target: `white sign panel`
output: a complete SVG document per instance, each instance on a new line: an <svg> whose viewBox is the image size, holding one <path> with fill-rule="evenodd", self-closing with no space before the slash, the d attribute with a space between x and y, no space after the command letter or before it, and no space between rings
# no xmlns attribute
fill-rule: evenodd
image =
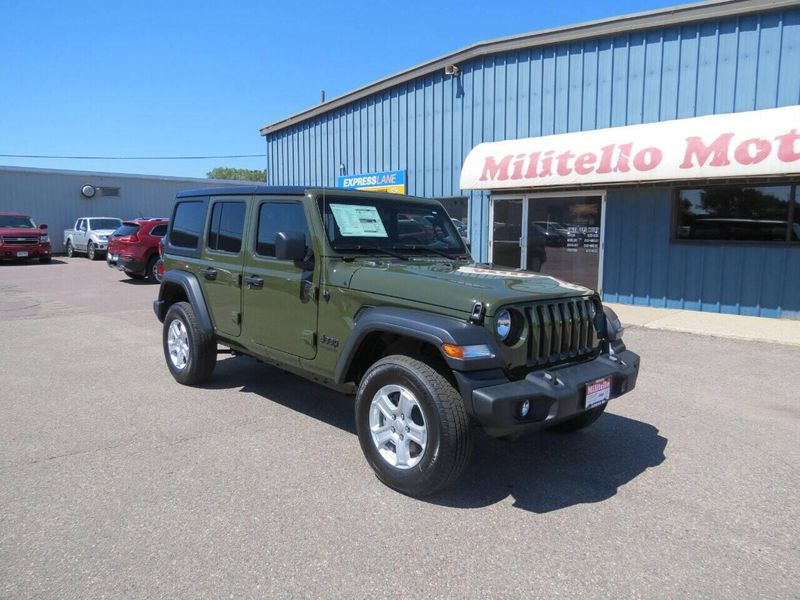
<svg viewBox="0 0 800 600"><path fill-rule="evenodd" d="M800 173L800 105L781 108L701 117L575 133L480 144L471 150L462 166L460 189L498 189L672 180L759 176Z"/></svg>

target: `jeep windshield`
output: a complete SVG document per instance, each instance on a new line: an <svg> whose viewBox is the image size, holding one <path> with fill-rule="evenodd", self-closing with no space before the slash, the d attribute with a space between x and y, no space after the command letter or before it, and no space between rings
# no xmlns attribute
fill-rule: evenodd
<svg viewBox="0 0 800 600"><path fill-rule="evenodd" d="M368 251L396 256L401 253L428 254L454 258L467 254L462 238L444 209L440 205L418 202L404 198L392 199L332 195L318 197L318 203L329 241L334 250L344 252Z"/></svg>
<svg viewBox="0 0 800 600"><path fill-rule="evenodd" d="M20 215L0 215L0 228L34 228L36 227L33 221L29 217Z"/></svg>

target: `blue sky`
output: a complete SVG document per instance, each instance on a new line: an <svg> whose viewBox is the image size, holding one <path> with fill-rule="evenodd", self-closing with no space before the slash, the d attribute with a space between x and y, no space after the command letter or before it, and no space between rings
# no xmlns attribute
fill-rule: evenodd
<svg viewBox="0 0 800 600"><path fill-rule="evenodd" d="M677 4L668 0L577 0L547 3L513 0L482 3L413 0L405 2L357 1L340 2L172 1L105 2L75 0L67 2L29 0L3 3L0 49L0 154L151 156L264 154L265 145L258 128L317 103L322 88L330 98L421 62L482 40ZM1 165L202 177L214 166L264 168L264 158L169 161L55 160L0 158Z"/></svg>

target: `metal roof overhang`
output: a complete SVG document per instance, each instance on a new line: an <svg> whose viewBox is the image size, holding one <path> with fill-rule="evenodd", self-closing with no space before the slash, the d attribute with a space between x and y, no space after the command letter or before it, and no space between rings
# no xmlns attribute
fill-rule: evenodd
<svg viewBox="0 0 800 600"><path fill-rule="evenodd" d="M390 88L432 73L443 70L445 66L503 52L586 40L645 30L774 10L800 7L800 0L711 0L706 2L700 2L605 19L480 42L392 75L263 127L259 130L262 136L266 136Z"/></svg>

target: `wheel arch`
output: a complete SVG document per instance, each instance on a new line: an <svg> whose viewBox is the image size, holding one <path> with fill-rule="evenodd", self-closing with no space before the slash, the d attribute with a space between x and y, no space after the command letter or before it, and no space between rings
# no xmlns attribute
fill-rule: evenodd
<svg viewBox="0 0 800 600"><path fill-rule="evenodd" d="M213 333L213 325L198 279L192 274L184 271L170 270L164 274L159 290L159 297L154 303L154 310L159 320L163 322L169 307L176 302L185 301L189 302L192 306L200 328L206 333Z"/></svg>
<svg viewBox="0 0 800 600"><path fill-rule="evenodd" d="M350 381L357 381L360 374L389 351L400 354L404 350L415 347L423 352L431 351L451 369L456 371L498 368L502 366L502 355L494 340L485 328L456 318L411 309L389 308L365 308L356 316L354 328L344 345L335 369L335 381L340 384ZM494 357L466 362L450 358L444 354L441 348L444 343L459 345L487 344L492 350Z"/></svg>

